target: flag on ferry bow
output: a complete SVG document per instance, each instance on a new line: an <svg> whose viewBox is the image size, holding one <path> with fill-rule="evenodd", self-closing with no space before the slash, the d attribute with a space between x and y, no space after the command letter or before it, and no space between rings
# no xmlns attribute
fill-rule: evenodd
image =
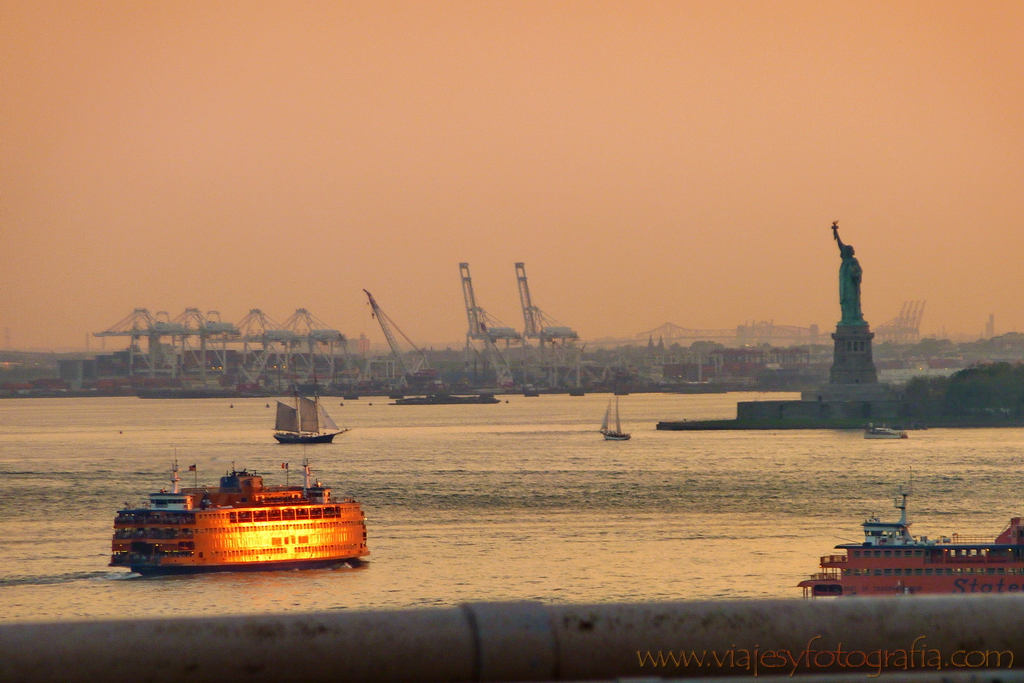
<svg viewBox="0 0 1024 683"><path fill-rule="evenodd" d="M281 468L287 470L289 469L289 463L281 463Z"/></svg>
<svg viewBox="0 0 1024 683"><path fill-rule="evenodd" d="M193 464L189 466L188 471L197 471L197 465L195 464Z"/></svg>

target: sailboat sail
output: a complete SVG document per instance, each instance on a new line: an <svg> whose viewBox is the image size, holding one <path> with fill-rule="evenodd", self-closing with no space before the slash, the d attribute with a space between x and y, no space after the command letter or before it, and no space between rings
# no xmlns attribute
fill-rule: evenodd
<svg viewBox="0 0 1024 683"><path fill-rule="evenodd" d="M320 423L323 429L327 430L340 431L340 428L327 413L324 409L323 406L318 404Z"/></svg>
<svg viewBox="0 0 1024 683"><path fill-rule="evenodd" d="M619 408L619 401L617 395L614 399L610 399L604 417L600 431L604 436L605 440L623 441L631 439L631 435L622 431ZM610 422L614 422L614 429L609 428Z"/></svg>
<svg viewBox="0 0 1024 683"><path fill-rule="evenodd" d="M277 401L277 409L275 429L281 431L285 431L298 432L298 428L297 409Z"/></svg>
<svg viewBox="0 0 1024 683"><path fill-rule="evenodd" d="M296 408L278 401L274 439L281 443L293 444L322 443L332 443L335 436L349 430L340 428L326 412L315 395L312 399L296 395L294 399Z"/></svg>
<svg viewBox="0 0 1024 683"><path fill-rule="evenodd" d="M319 432L317 402L304 397L299 397L300 431L305 432Z"/></svg>

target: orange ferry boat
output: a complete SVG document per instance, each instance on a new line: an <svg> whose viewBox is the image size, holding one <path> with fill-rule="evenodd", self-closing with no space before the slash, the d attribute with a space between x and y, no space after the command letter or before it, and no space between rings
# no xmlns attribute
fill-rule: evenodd
<svg viewBox="0 0 1024 683"><path fill-rule="evenodd" d="M171 476L172 490L149 494L149 506L121 509L115 517L110 566L127 567L140 574L177 574L219 571L259 570L321 567L347 562L355 565L368 554L365 516L359 504L352 499L332 500L331 490L317 481L312 485L309 464L303 464L304 480L303 486L264 486L262 477L244 470L233 470L220 478L220 487L180 488L176 463Z"/></svg>
<svg viewBox="0 0 1024 683"><path fill-rule="evenodd" d="M865 539L863 544L842 544L835 547L845 553L820 557L822 571L799 583L806 597L833 596L877 596L915 594L1024 593L1024 525L1019 517L1012 518L1007 528L994 538L958 535L935 539L911 535L907 518L907 494L901 491L894 505L902 514L897 522L881 522L878 517L871 517L863 523Z"/></svg>

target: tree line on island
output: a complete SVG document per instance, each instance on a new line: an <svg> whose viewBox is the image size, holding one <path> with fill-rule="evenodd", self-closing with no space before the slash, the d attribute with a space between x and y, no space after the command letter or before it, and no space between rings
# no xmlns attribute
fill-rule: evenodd
<svg viewBox="0 0 1024 683"><path fill-rule="evenodd" d="M974 421L1024 420L1024 365L1005 361L966 368L949 377L935 378L918 377L910 380L905 386L901 412L905 417L920 418L962 418Z"/></svg>

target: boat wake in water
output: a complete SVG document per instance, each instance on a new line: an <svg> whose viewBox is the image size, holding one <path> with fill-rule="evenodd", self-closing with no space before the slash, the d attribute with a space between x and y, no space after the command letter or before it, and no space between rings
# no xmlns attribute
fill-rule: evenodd
<svg viewBox="0 0 1024 683"><path fill-rule="evenodd" d="M80 581L95 580L121 580L139 577L128 572L120 571L80 571L49 575L19 576L0 578L0 587L43 585L63 584Z"/></svg>

